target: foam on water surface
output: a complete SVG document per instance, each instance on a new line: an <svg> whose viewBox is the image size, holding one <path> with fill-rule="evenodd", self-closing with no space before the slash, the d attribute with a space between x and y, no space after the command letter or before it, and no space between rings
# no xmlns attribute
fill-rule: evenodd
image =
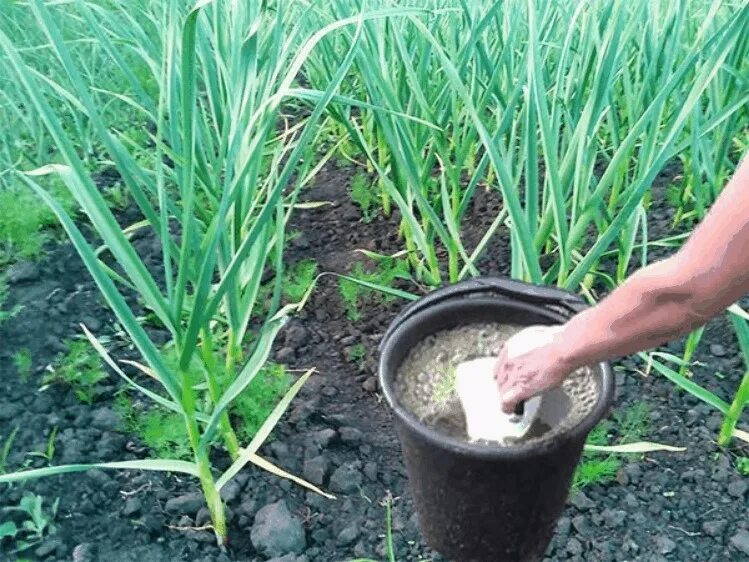
<svg viewBox="0 0 749 562"><path fill-rule="evenodd" d="M484 357L497 357L504 343L524 326L495 323L482 323L463 326L430 335L416 345L405 358L396 376L395 390L404 406L424 423L451 437L469 441L465 413L456 388L456 369L461 363ZM548 391L542 395L538 413L530 428L520 439L510 436L499 441L502 445L548 439L574 426L592 410L597 398L596 385L590 369L584 368L577 371L565 380L561 387ZM498 442L482 440L479 443L496 446Z"/></svg>

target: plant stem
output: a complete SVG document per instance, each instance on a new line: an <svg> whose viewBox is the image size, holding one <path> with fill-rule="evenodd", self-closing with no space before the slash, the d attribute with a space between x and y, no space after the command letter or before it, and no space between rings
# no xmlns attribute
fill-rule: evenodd
<svg viewBox="0 0 749 562"><path fill-rule="evenodd" d="M725 416L720 432L718 442L719 446L727 446L731 440L736 426L745 406L749 400L749 372L746 372L743 378L740 386L728 411Z"/></svg>
<svg viewBox="0 0 749 562"><path fill-rule="evenodd" d="M413 270L417 272L419 265L419 260L416 246L410 233L410 229L405 219L402 219L400 224L399 233L405 242L408 258L411 262Z"/></svg>
<svg viewBox="0 0 749 562"><path fill-rule="evenodd" d="M225 513L225 509L219 492L216 488L214 479L210 469L210 463L205 454L203 458L197 459L200 475L201 486L210 512L215 535L219 546L224 547L227 543L228 534Z"/></svg>
<svg viewBox="0 0 749 562"><path fill-rule="evenodd" d="M386 504L386 547L388 559L388 562L396 562L393 540L392 525L392 499L388 497Z"/></svg>
<svg viewBox="0 0 749 562"><path fill-rule="evenodd" d="M448 251L448 271L449 279L450 283L456 283L459 279L460 271L458 255L458 251L457 248L450 248Z"/></svg>
<svg viewBox="0 0 749 562"><path fill-rule="evenodd" d="M185 420L188 436L199 473L199 478L205 499L210 512L215 535L219 546L224 547L227 541L227 531L224 507L211 472L207 448L201 453L199 445L200 439L199 430L195 414L195 396L190 382L188 373L182 373L183 378L183 391L182 395L185 412Z"/></svg>
<svg viewBox="0 0 749 562"><path fill-rule="evenodd" d="M384 185L384 181L382 177L379 178L380 188L380 192L384 217L389 217L391 214L391 203L390 198ZM385 170L387 154L387 147L381 134L376 136L378 136L378 162L380 169Z"/></svg>
<svg viewBox="0 0 749 562"><path fill-rule="evenodd" d="M203 330L203 334L201 350L205 367L205 378L208 388L211 401L215 405L221 397L221 387L215 375L218 371L218 365L212 350L212 339L208 330ZM233 460L238 459L240 446L229 417L228 412L222 413L220 425L226 448ZM231 373L234 371L225 371Z"/></svg>

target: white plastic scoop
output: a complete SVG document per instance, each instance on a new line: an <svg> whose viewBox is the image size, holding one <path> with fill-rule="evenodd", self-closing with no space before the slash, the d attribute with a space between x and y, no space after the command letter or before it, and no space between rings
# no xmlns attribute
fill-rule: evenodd
<svg viewBox="0 0 749 562"><path fill-rule="evenodd" d="M484 357L458 364L456 371L456 390L464 411L468 436L473 441L483 440L501 442L508 438L517 439L523 437L533 423L542 399L538 395L525 402L522 414L506 414L502 412L500 392L494 376L494 369L497 359L493 357Z"/></svg>

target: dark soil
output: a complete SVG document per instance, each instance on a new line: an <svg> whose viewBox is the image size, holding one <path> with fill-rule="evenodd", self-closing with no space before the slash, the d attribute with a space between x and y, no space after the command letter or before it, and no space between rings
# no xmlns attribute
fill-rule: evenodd
<svg viewBox="0 0 749 562"><path fill-rule="evenodd" d="M21 555L12 554L7 540L0 548L0 560L103 561L240 561L337 562L362 557L386 560L384 499L393 498L393 539L397 561L441 560L420 542L399 450L386 406L378 392L375 376L376 350L380 337L401 303L370 302L363 308L363 321L349 321L334 276L324 276L305 311L287 326L277 342L277 352L291 368L318 368L261 453L288 471L320 483L338 496L331 501L250 466L225 490L231 521L229 553L219 552L209 531L195 530L207 522L196 482L188 478L130 471L94 471L39 480L0 489L0 507L16 505L25 489L45 497L45 506L60 498L56 533ZM748 482L734 468L734 452L723 451L714 444L721 416L658 375L641 376L633 359L617 362L618 411L644 401L651 411L646 440L689 447L685 453L656 453L625 459L615 482L592 485L571 500L548 552L548 560L600 561L658 560L749 560ZM6 309L22 305L20 313L0 327L0 448L15 426L19 428L8 462L8 470L43 465L43 461L26 453L45 449L49 432L58 427L54 464L147 458L136 436L126 434L112 404L120 384L113 376L99 386L93 407L79 403L70 389L57 385L38 392L42 372L64 348L62 340L79 335L81 321L98 335L109 335L108 347L117 358L133 355L73 249L66 243L52 250L41 263L16 265ZM334 205L299 211L292 227L302 231L288 253L289 263L306 258L317 259L321 271L346 272L361 257L358 247L389 254L399 249L395 217L364 224L346 194L351 171L328 165L303 199L333 201ZM695 367L695 379L729 401L745 370L729 323L720 318L709 325L697 358L705 366ZM498 196L480 194L472 207L466 239L476 240L499 207ZM482 263L482 273L506 275L510 268L506 232L500 232ZM667 233L670 213L662 202L656 202L651 227L651 240ZM24 347L32 353L35 371L26 382L19 377L12 358ZM363 343L368 353L363 365L349 359L351 347ZM279 547L274 555L258 552L253 545L264 538ZM137 241L141 253L159 256L152 240L145 236ZM12 515L0 512L0 523Z"/></svg>

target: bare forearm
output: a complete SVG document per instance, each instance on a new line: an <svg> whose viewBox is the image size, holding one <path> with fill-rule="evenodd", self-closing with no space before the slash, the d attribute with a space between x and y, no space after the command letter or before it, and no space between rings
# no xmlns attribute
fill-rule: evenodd
<svg viewBox="0 0 749 562"><path fill-rule="evenodd" d="M640 270L599 304L576 316L565 325L559 341L565 349L559 350L570 370L655 347L687 333L708 320L711 309L717 314L721 309L717 304L698 313L693 309L694 296L692 288L677 281L680 277L674 270L677 266L673 260L665 260Z"/></svg>
<svg viewBox="0 0 749 562"><path fill-rule="evenodd" d="M504 413L511 413L519 402L561 383L570 373L581 367L650 349L685 334L703 324L749 292L749 159L745 159L708 214L675 256L642 269L600 303L572 318L563 326L543 329L529 348L522 332L510 339L500 352L495 374L502 398Z"/></svg>
<svg viewBox="0 0 749 562"><path fill-rule="evenodd" d="M570 320L562 331L558 344L567 348L558 350L568 368L572 369L650 349L677 338L702 325L749 291L749 180L749 161L745 160L707 216L694 232L685 245L675 256L642 269L600 303Z"/></svg>

